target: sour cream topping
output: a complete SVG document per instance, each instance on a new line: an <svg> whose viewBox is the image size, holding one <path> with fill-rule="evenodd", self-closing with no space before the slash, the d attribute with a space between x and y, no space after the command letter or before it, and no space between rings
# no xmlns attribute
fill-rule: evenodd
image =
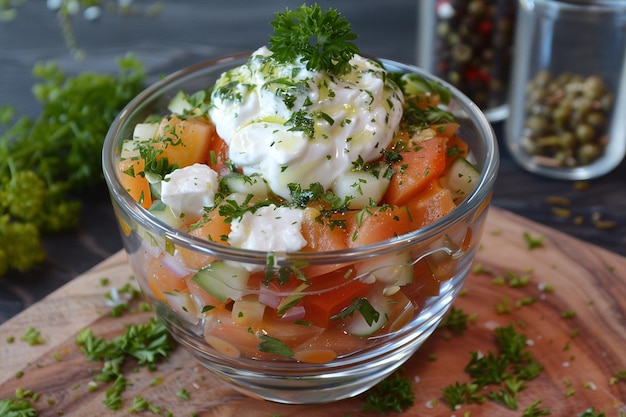
<svg viewBox="0 0 626 417"><path fill-rule="evenodd" d="M246 212L242 217L232 220L231 229L228 239L231 246L246 249L282 252L299 250L307 244L300 231L303 219L303 210L281 206L271 205L257 209L254 213Z"/></svg>
<svg viewBox="0 0 626 417"><path fill-rule="evenodd" d="M264 46L253 53L247 63L224 73L218 80L212 93L209 114L219 134L229 145L229 157L246 175L259 174L265 179L273 193L290 200L289 183L300 183L304 189L313 183L319 183L328 190L337 177L352 169L356 160L370 161L379 158L382 150L390 144L398 128L402 114L403 95L395 84L386 80L384 69L375 61L356 55L351 59L352 71L340 77L308 70L303 62L279 63L272 59L272 53Z"/></svg>

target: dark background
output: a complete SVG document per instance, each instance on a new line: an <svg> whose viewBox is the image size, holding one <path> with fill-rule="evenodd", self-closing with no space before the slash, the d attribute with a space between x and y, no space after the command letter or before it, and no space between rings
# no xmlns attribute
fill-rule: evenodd
<svg viewBox="0 0 626 417"><path fill-rule="evenodd" d="M40 108L29 90L36 81L30 74L35 63L54 59L69 76L83 71L116 72L118 58L130 51L141 59L149 73L149 82L191 64L233 52L252 50L266 43L272 30L269 24L275 12L301 5L302 1L285 0L165 1L163 11L157 16L134 15L126 16L104 13L99 20L90 22L77 15L72 21L79 47L84 50L85 58L77 62L66 46L56 14L46 9L44 1L31 0L18 9L18 16L14 21L0 24L0 105L11 104L22 114L37 115ZM524 171L511 160L502 142L503 123L494 123L494 129L499 139L502 160L493 200L494 204L622 255L626 255L626 162L604 177L589 181L587 190L580 190L574 182L547 179ZM104 184L86 194L81 226L77 231L45 237L48 259L43 265L26 274L10 273L0 279L0 324L57 288L121 249L121 241ZM340 11L351 23L362 52L371 55L411 63L416 61L417 15L417 2L422 0L345 0L341 1L317 1L325 9L330 6ZM551 212L553 207L546 199L552 196L570 198L572 217L566 219ZM600 230L591 223L591 215L597 212L605 219L617 222L613 230ZM572 219L580 215L584 222L578 226ZM150 5L147 1L134 1L138 5Z"/></svg>

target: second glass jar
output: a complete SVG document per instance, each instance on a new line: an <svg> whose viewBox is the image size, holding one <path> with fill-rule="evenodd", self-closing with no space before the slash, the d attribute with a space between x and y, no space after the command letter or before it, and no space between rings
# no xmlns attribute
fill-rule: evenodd
<svg viewBox="0 0 626 417"><path fill-rule="evenodd" d="M626 0L519 0L517 27L511 89L510 113L506 127L506 142L514 159L529 171L553 178L575 180L586 180L606 174L622 162L626 148Z"/></svg>

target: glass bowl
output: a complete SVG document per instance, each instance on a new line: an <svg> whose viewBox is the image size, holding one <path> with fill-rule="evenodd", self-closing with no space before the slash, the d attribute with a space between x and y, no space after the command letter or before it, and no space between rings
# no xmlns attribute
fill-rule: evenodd
<svg viewBox="0 0 626 417"><path fill-rule="evenodd" d="M103 149L103 169L129 261L138 282L174 338L217 377L247 395L277 402L297 404L330 402L358 395L387 377L413 355L439 324L460 291L476 254L499 164L496 140L489 122L474 103L455 88L416 67L380 59L387 70L417 73L450 89L453 97L448 107L460 124L459 133L469 144L473 161L481 174L475 189L449 214L422 229L378 243L355 248L325 252L301 252L271 253L234 248L196 237L169 226L134 201L121 183L117 169L123 140L132 136L134 125L163 110L180 89L192 93L211 86L223 72L246 61L249 54L238 54L202 63L177 72L152 85L132 100L118 116L108 132ZM244 277L229 270L231 265L245 265L250 270L263 270L277 276L299 275L300 284L307 281L306 275L315 269L317 278L308 285L269 288L252 275ZM353 300L367 299L379 314L376 320L368 320L343 305L330 324L316 312L329 308L327 301L353 295ZM190 278L202 273L227 299L236 300L231 309L213 309L210 297ZM256 312L246 310L259 305L245 300L261 300L268 305L296 306L280 317L264 318L261 323L246 321ZM160 291L152 284L155 279L172 280L175 284L171 291ZM345 279L335 279L339 270Z"/></svg>

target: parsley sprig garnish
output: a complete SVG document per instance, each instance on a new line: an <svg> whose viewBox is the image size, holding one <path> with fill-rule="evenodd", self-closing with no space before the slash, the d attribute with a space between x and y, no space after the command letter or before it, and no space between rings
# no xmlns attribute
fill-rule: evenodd
<svg viewBox="0 0 626 417"><path fill-rule="evenodd" d="M325 13L318 4L311 6L302 5L294 11L288 9L275 15L275 19L269 23L274 29L274 35L270 36L269 43L274 58L280 62L292 62L301 57L303 62L306 62L307 69L317 71L326 71L334 75L342 75L350 71L350 59L360 51L352 41L358 37L352 30L350 23L334 9L328 9Z"/></svg>

